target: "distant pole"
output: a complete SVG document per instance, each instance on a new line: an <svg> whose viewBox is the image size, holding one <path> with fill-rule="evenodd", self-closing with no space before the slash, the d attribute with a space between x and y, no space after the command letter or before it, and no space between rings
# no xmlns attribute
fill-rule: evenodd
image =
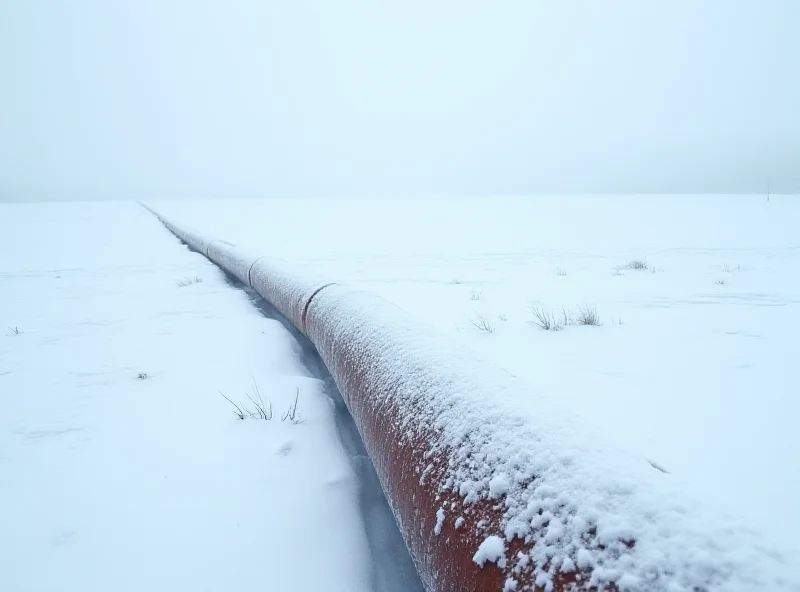
<svg viewBox="0 0 800 592"><path fill-rule="evenodd" d="M770 184L768 181L767 188L767 202L771 201L770 200L770 196L771 190Z"/></svg>

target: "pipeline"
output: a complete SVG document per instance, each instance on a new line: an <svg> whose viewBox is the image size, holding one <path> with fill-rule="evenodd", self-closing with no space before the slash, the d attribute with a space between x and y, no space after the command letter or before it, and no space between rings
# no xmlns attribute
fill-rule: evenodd
<svg viewBox="0 0 800 592"><path fill-rule="evenodd" d="M710 517L714 510L699 505L645 460L607 444L604 434L505 372L478 358L472 351L420 324L403 310L377 296L314 275L283 262L252 254L225 241L213 240L150 211L177 237L264 297L312 342L332 375L355 422L424 585L429 592L485 592L623 590L637 591L800 590L797 567L764 544L749 529Z"/></svg>

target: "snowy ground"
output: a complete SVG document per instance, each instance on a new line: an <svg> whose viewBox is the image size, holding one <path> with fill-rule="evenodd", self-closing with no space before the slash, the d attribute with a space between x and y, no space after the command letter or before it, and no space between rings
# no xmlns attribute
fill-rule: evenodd
<svg viewBox="0 0 800 592"><path fill-rule="evenodd" d="M795 230L800 222L800 198L755 196L646 196L622 197L494 198L377 201L348 199L152 203L156 209L176 220L266 254L282 257L380 293L436 327L458 336L478 352L601 427L611 438L647 458L688 489L765 533L775 545L791 554L798 551L795 534L800 526L800 441L794 428L800 408L800 381L789 365L800 357L800 241ZM597 311L602 326L567 326L559 331L544 331L533 324L532 306L574 317L586 306ZM646 269L627 268L634 259L646 262Z"/></svg>
<svg viewBox="0 0 800 592"><path fill-rule="evenodd" d="M414 589L402 556L396 553L398 539L371 477L369 463L358 457L358 442L348 442L347 418L319 372L309 368L308 353L281 323L266 316L212 264L185 248L151 215L134 203L0 205L0 540L0 590L7 592L161 590L274 590L341 591ZM232 406L218 392L254 408L244 393L254 394L254 384L276 414L272 421L235 419ZM390 550L393 573L381 573L380 560L370 556L377 549ZM299 391L297 423L280 421Z"/></svg>
<svg viewBox="0 0 800 592"><path fill-rule="evenodd" d="M0 205L0 533L0 591L186 589L276 589L397 591L412 588L407 567L379 559L397 556L398 543L350 422L308 347L202 257L185 249L151 215L134 204ZM384 295L601 427L611 437L666 470L672 479L766 533L775 545L791 554L800 520L800 440L795 433L800 379L788 369L800 352L800 241L796 237L800 200L774 197L651 197L428 200L294 200L152 203L163 214L253 249L291 260ZM570 326L552 333L531 324L533 304L557 312L595 306L603 326ZM218 391L244 402L254 380L277 414L273 421L236 420ZM300 424L279 421L299 389ZM633 259L646 259L647 270L626 269ZM491 331L475 328L485 320Z"/></svg>

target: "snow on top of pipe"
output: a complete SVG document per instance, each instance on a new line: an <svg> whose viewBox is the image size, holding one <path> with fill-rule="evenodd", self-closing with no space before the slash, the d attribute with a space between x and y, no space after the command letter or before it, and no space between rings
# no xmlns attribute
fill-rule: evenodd
<svg viewBox="0 0 800 592"><path fill-rule="evenodd" d="M266 258L259 258L252 266L249 274L252 287L265 298L298 329L305 333L305 312L307 303L319 290L332 284L328 279L309 270L304 270L295 265L291 265L282 261Z"/></svg>
<svg viewBox="0 0 800 592"><path fill-rule="evenodd" d="M795 560L770 549L760 535L711 509L714 500L692 500L670 476L653 469L645 459L612 446L596 428L506 372L482 360L468 348L436 333L397 307L372 294L336 286L318 293L313 302L315 314L328 315L339 340L350 341L363 351L381 352L371 359L370 380L381 393L381 385L391 384L393 401L408 419L428 418L425 424L406 422L408 432L432 430L436 436L428 453L447 456L448 467L440 490L459 493L466 508L480 500L491 499L504 504L501 531L487 532L475 550L475 562L497 560L498 542L525 539L527 551L503 561L507 590L515 589L518 575L532 569L537 585L550 590L557 572L583 571L597 587L612 581L622 591L800 591L800 570ZM250 272L252 283L264 297L288 291L303 299L325 284L313 273L272 260L257 257ZM166 226L201 252L212 242L202 235L162 219ZM293 313L298 301L294 298L272 304L295 323L302 321ZM464 513L442 513L442 521L455 520L456 528L464 528ZM250 260L229 243L230 256ZM741 483L746 486L745 466Z"/></svg>
<svg viewBox="0 0 800 592"><path fill-rule="evenodd" d="M712 509L714 500L695 500L683 492L675 477L655 470L646 459L616 448L594 427L508 373L478 358L471 350L412 319L404 310L374 295L336 287L322 291L312 302L313 315L324 315L333 324L337 342L348 342L357 351L381 353L370 357L369 388L378 397L390 395L411 435L417 430L435 434L428 454L447 457L447 469L439 484L442 494L457 492L466 509L480 500L494 499L504 504L500 531L487 531L475 550L477 563L489 559L499 540L525 539L526 552L509 558L503 566L509 581L531 569L537 585L549 590L557 573L580 570L598 587L612 582L623 591L723 590L732 592L800 590L800 573L794 558L779 556L757 534ZM448 512L444 520L462 519L458 512ZM747 486L746 467L742 467L742 486Z"/></svg>

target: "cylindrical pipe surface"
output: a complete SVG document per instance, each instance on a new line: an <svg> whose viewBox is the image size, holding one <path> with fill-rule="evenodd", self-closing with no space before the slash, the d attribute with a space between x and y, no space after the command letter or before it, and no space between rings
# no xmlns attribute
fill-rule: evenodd
<svg viewBox="0 0 800 592"><path fill-rule="evenodd" d="M421 325L401 309L372 294L357 291L299 271L284 263L248 254L230 244L214 241L162 219L174 234L255 289L312 341L332 374L355 421L421 577L429 592L475 592L619 590L642 591L798 591L800 586L796 562L769 549L749 529L711 517L712 511L699 505L643 459L606 444L603 434L507 373L479 359L471 351Z"/></svg>

